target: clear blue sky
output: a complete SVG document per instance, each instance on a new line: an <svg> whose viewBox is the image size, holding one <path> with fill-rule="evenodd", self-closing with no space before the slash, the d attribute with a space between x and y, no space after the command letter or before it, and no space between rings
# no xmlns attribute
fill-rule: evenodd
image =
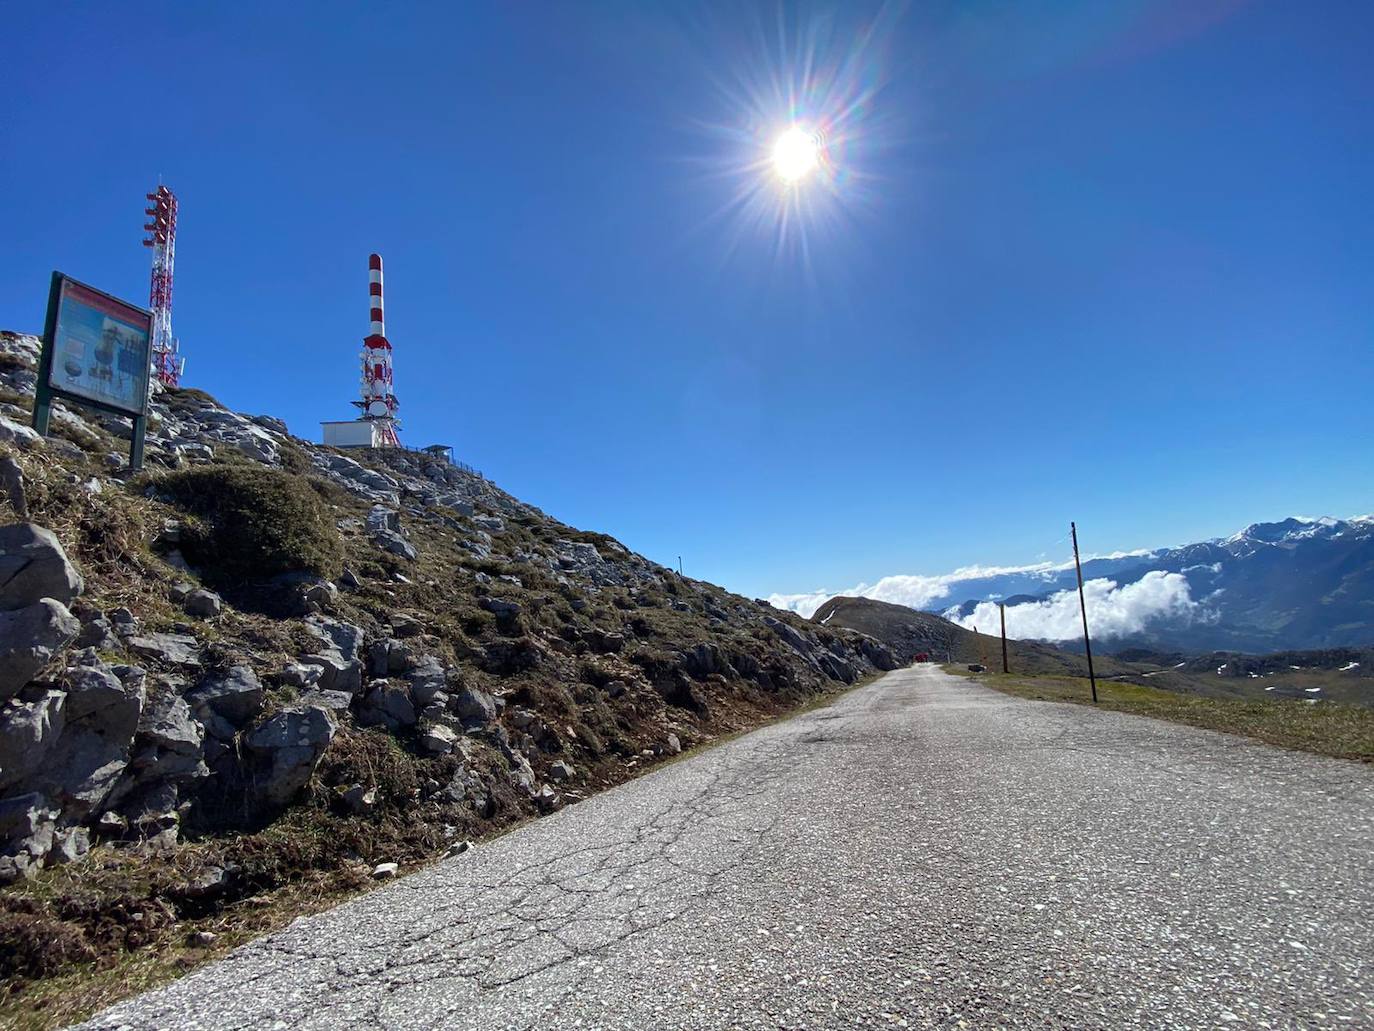
<svg viewBox="0 0 1374 1031"><path fill-rule="evenodd" d="M779 8L773 4L9 4L0 139L0 326L38 332L53 267L132 299L146 299L148 253L139 246L142 194L161 176L182 198L174 323L189 361L187 380L241 410L276 414L313 440L320 420L349 418L366 315L366 254L381 251L406 442L448 442L507 489L570 523L609 532L652 557L750 594L845 586L884 575L1058 556L1068 520L1076 517L1092 551L1186 542L1289 513L1347 515L1374 509L1374 117L1374 5L1360 2L928 3ZM835 118L832 174L804 182L782 240L776 230L778 185L755 163L789 120L789 89L804 118Z"/></svg>

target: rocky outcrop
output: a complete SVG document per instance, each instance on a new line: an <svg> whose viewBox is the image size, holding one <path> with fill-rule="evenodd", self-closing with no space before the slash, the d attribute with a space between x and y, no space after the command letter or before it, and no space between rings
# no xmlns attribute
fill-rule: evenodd
<svg viewBox="0 0 1374 1031"><path fill-rule="evenodd" d="M319 649L302 657L299 663L320 668L320 675L316 682L320 689L341 691L356 695L362 690L363 665L360 658L363 641L363 631L354 625L322 615L313 615L305 621L306 630L322 645Z"/></svg>
<svg viewBox="0 0 1374 1031"><path fill-rule="evenodd" d="M251 788L263 802L274 806L286 805L309 780L319 759L335 735L336 724L329 710L318 706L301 706L280 710L245 735L242 743L252 760Z"/></svg>

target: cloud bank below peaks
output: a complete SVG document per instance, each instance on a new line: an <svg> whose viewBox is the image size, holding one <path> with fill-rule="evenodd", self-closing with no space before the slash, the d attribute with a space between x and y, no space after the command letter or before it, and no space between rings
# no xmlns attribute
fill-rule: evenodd
<svg viewBox="0 0 1374 1031"><path fill-rule="evenodd" d="M768 596L769 603L777 608L788 609L808 618L826 601L837 595L869 598L919 609L927 608L931 603L948 598L953 585L966 581L1011 574L1051 574L1071 566L1046 562L1028 566L967 566L942 575L895 575L885 576L872 585L864 584L840 592L824 590L794 594L775 593Z"/></svg>
<svg viewBox="0 0 1374 1031"><path fill-rule="evenodd" d="M1190 621L1196 614L1200 604L1192 599L1187 579L1179 573L1151 570L1136 582L1122 586L1109 579L1094 579L1083 584L1090 631L1094 638L1118 638L1141 632L1150 622L1161 619ZM1060 641L1081 638L1082 624L1077 591L1067 589L1041 600L1007 607L1007 633L1009 638ZM944 615L969 630L977 626L984 633L1000 633L1000 617L996 602L978 602L971 614L960 616L952 609Z"/></svg>

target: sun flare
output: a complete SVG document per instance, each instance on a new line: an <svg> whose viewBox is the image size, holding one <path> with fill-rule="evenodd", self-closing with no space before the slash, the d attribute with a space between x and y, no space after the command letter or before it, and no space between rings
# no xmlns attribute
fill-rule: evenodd
<svg viewBox="0 0 1374 1031"><path fill-rule="evenodd" d="M799 126L792 126L779 137L774 146L772 155L774 168L777 174L785 183L792 184L799 182L820 163L820 142L816 135Z"/></svg>

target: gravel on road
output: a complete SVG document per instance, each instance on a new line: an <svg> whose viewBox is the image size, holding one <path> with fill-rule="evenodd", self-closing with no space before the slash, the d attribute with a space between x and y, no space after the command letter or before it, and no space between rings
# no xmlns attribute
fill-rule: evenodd
<svg viewBox="0 0 1374 1031"><path fill-rule="evenodd" d="M115 1006L81 1027L92 1029L584 1029L998 1027L1374 1027L1374 768L1271 748L1225 735L1085 707L1023 701L922 666L892 673L823 707L685 759L258 941L164 988Z"/></svg>

